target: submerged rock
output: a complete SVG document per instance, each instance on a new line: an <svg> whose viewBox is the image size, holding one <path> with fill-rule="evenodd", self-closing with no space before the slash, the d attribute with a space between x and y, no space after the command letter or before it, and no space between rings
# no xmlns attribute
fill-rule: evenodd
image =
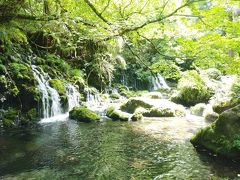
<svg viewBox="0 0 240 180"><path fill-rule="evenodd" d="M179 105L165 99L152 99L141 97L135 97L137 98L132 98L130 99L125 103L121 105L120 109L129 113L140 113L144 116L149 117L180 117L185 116L185 108L181 105Z"/></svg>
<svg viewBox="0 0 240 180"><path fill-rule="evenodd" d="M226 156L227 157L240 159L240 105L237 106L221 113L217 121L216 121L207 127L199 131L191 140L192 144L193 144L197 147L200 146L219 154Z"/></svg>
<svg viewBox="0 0 240 180"><path fill-rule="evenodd" d="M128 121L130 119L131 115L131 114L124 112L120 110L113 106L111 106L107 108L106 111L106 115L113 120Z"/></svg>
<svg viewBox="0 0 240 180"><path fill-rule="evenodd" d="M82 122L90 122L95 121L100 119L100 116L98 114L91 110L87 108L83 107L74 107L69 113L69 117L74 120L76 120Z"/></svg>

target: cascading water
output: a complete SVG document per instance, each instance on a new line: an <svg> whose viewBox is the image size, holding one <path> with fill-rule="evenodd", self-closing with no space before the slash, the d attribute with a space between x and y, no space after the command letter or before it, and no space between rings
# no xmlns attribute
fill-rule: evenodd
<svg viewBox="0 0 240 180"><path fill-rule="evenodd" d="M152 88L151 90L155 91L161 89L165 89L169 90L171 89L167 84L165 80L162 76L161 74L157 73L157 74L156 76L152 76Z"/></svg>
<svg viewBox="0 0 240 180"><path fill-rule="evenodd" d="M68 84L66 88L67 91L66 91L68 99L68 111L72 110L73 107L81 105L80 104L81 98L80 94L74 86L70 84Z"/></svg>
<svg viewBox="0 0 240 180"><path fill-rule="evenodd" d="M43 118L41 121L42 123L47 122L66 120L70 114L68 113L73 107L81 105L80 104L80 94L77 90L73 85L69 84L66 87L66 93L68 100L68 106L67 113L64 114L61 105L60 101L60 97L58 93L54 88L50 87L49 82L51 79L47 73L43 72L43 70L34 65L32 65L32 69L35 77L38 83L38 87L41 93L42 97L42 104L40 112L41 112L41 117Z"/></svg>
<svg viewBox="0 0 240 180"><path fill-rule="evenodd" d="M48 74L44 73L41 69L34 65L32 65L32 69L35 77L38 83L38 87L41 93L42 97L42 105L41 112L42 116L44 119L52 117L58 115L62 113L62 110L60 101L60 97L57 91L51 87L50 88L49 81L51 79Z"/></svg>

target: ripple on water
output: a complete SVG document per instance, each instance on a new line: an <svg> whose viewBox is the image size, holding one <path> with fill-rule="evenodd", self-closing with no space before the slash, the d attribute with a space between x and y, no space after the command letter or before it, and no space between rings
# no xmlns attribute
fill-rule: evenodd
<svg viewBox="0 0 240 180"><path fill-rule="evenodd" d="M240 169L236 164L203 154L198 154L188 140L198 128L205 126L204 121L191 119L177 118L159 118L157 119L146 119L142 122L114 122L106 120L100 123L93 123L87 124L71 121L67 121L43 124L36 128L13 132L4 132L0 139L0 176L4 179L208 179L216 175L218 179L222 177L235 178Z"/></svg>

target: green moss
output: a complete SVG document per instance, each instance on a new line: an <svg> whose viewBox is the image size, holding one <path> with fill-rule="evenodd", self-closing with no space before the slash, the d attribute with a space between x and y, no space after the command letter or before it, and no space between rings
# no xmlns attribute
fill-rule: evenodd
<svg viewBox="0 0 240 180"><path fill-rule="evenodd" d="M147 109L152 107L153 106L147 103L147 102L142 99L138 98L132 98L130 99L126 102L127 103L122 104L120 109L129 113L134 113L135 111L138 107L142 107Z"/></svg>
<svg viewBox="0 0 240 180"><path fill-rule="evenodd" d="M207 127L199 131L191 140L193 144L198 146L202 146L214 152L231 158L235 158L239 159L240 157L240 148L239 144L240 140L240 105L239 105L220 114L219 119Z"/></svg>
<svg viewBox="0 0 240 180"><path fill-rule="evenodd" d="M111 93L110 98L115 99L120 99L120 95L116 93L113 94L112 95Z"/></svg>
<svg viewBox="0 0 240 180"><path fill-rule="evenodd" d="M174 111L168 108L152 108L147 112L143 113L143 116L148 117L174 117L175 115L174 116Z"/></svg>
<svg viewBox="0 0 240 180"><path fill-rule="evenodd" d="M36 121L38 116L37 109L35 108L33 108L26 113L26 118L30 120L31 121Z"/></svg>
<svg viewBox="0 0 240 180"><path fill-rule="evenodd" d="M32 71L31 71L30 67L27 66L23 64L15 63L11 63L10 66L11 73L13 74L14 78L14 79L21 80L27 80L27 81L32 79L33 77Z"/></svg>
<svg viewBox="0 0 240 180"><path fill-rule="evenodd" d="M70 118L81 122L90 122L95 121L100 119L100 116L96 113L95 112L84 107L75 107L70 111L69 116Z"/></svg>
<svg viewBox="0 0 240 180"><path fill-rule="evenodd" d="M143 116L141 113L134 113L131 118L132 121L137 121L142 120Z"/></svg>
<svg viewBox="0 0 240 180"><path fill-rule="evenodd" d="M6 70L6 67L2 64L0 64L0 75L3 74L5 74Z"/></svg>
<svg viewBox="0 0 240 180"><path fill-rule="evenodd" d="M197 104L194 106L190 108L192 114L199 116L202 116L204 111L206 108L206 104L202 103L198 103L200 104Z"/></svg>
<svg viewBox="0 0 240 180"><path fill-rule="evenodd" d="M172 101L178 103L188 106L194 105L198 103L204 103L208 101L213 94L206 86L204 82L200 76L196 71L186 71L180 80L178 86L178 93L174 94L171 98Z"/></svg>
<svg viewBox="0 0 240 180"><path fill-rule="evenodd" d="M66 92L64 84L61 80L57 79L51 79L49 82L50 86L56 90L58 90L56 91L60 94L58 95L65 95Z"/></svg>
<svg viewBox="0 0 240 180"><path fill-rule="evenodd" d="M3 127L8 128L14 127L15 125L15 123L18 117L18 112L17 110L13 108L10 108L3 113L3 117L2 124L3 122Z"/></svg>
<svg viewBox="0 0 240 180"><path fill-rule="evenodd" d="M106 115L110 118L115 121L119 120L122 121L128 121L130 117L130 114L123 112L120 110L119 110L112 106L111 106L107 108L106 111Z"/></svg>

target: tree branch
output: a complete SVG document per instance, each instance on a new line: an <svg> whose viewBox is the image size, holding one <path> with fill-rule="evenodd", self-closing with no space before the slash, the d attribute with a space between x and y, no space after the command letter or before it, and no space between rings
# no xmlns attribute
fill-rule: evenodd
<svg viewBox="0 0 240 180"><path fill-rule="evenodd" d="M111 25L111 23L103 17L101 13L98 12L98 11L94 6L89 0L84 0L85 2L92 10L100 19L109 25Z"/></svg>

